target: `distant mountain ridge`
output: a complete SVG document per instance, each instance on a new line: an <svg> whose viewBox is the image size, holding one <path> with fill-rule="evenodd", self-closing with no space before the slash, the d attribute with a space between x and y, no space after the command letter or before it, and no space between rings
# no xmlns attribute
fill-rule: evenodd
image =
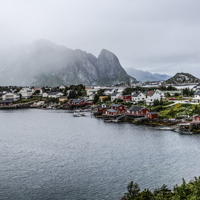
<svg viewBox="0 0 200 200"><path fill-rule="evenodd" d="M180 84L195 83L199 83L200 81L200 79L188 73L185 73L181 72L183 73L178 73L173 76L173 77L169 79L164 82L166 84Z"/></svg>
<svg viewBox="0 0 200 200"><path fill-rule="evenodd" d="M127 68L126 70L128 74L129 74L134 77L136 77L138 81L144 82L149 81L164 81L172 77L170 76L165 74L161 74L155 73L153 74L147 71L138 70L133 68Z"/></svg>
<svg viewBox="0 0 200 200"><path fill-rule="evenodd" d="M39 40L31 44L21 45L10 49L4 52L0 57L0 85L24 85L29 86L33 85L38 86L57 86L63 84L68 85L73 84L96 85L113 85L119 83L137 83L136 79L128 75L121 65L116 55L107 50L103 49L97 58L91 54L81 50L72 50L63 46L58 45L46 40Z"/></svg>

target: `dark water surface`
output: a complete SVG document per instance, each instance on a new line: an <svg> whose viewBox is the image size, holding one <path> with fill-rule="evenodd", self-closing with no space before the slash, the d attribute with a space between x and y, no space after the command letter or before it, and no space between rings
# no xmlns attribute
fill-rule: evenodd
<svg viewBox="0 0 200 200"><path fill-rule="evenodd" d="M127 184L132 180L138 183L143 190L146 186L151 189L167 184L170 188L177 183L181 184L183 176L188 181L194 177L200 175L200 135L195 135L191 136L187 135L180 135L171 131L165 132L159 131L147 126L138 126L126 123L121 124L113 123L104 123L102 119L91 118L89 112L87 117L76 118L66 111L53 111L43 110L26 109L22 110L8 110L0 111L0 199L8 199L41 200L46 199L65 200L118 200L126 190Z"/></svg>

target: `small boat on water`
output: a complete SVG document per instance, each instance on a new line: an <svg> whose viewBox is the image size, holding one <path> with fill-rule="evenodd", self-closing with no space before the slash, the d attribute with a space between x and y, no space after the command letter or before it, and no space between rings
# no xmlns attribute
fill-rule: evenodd
<svg viewBox="0 0 200 200"><path fill-rule="evenodd" d="M175 129L171 127L160 127L156 129L158 130L169 131L173 131Z"/></svg>
<svg viewBox="0 0 200 200"><path fill-rule="evenodd" d="M75 110L73 114L74 117L78 117L85 116L85 113L78 110Z"/></svg>
<svg viewBox="0 0 200 200"><path fill-rule="evenodd" d="M115 123L121 122L117 119L115 119L113 120L111 121Z"/></svg>
<svg viewBox="0 0 200 200"><path fill-rule="evenodd" d="M104 119L104 122L109 123L113 122L112 121L111 119Z"/></svg>

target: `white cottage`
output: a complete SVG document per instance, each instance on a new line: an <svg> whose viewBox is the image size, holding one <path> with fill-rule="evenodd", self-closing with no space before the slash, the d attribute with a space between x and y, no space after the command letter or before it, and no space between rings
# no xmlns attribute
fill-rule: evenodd
<svg viewBox="0 0 200 200"><path fill-rule="evenodd" d="M152 90L147 94L146 105L153 105L154 101L155 100L159 100L159 101L164 98L164 93L161 92L163 91L157 90Z"/></svg>
<svg viewBox="0 0 200 200"><path fill-rule="evenodd" d="M11 100L16 101L20 99L20 95L16 93L7 93L3 95L2 94L2 99L5 100Z"/></svg>
<svg viewBox="0 0 200 200"><path fill-rule="evenodd" d="M31 97L34 91L32 89L28 88L23 88L17 93L21 94L21 97L26 99Z"/></svg>
<svg viewBox="0 0 200 200"><path fill-rule="evenodd" d="M136 92L132 94L132 100L133 102L144 101L146 100L146 95L141 92Z"/></svg>
<svg viewBox="0 0 200 200"><path fill-rule="evenodd" d="M196 91L198 92L195 92L194 97L192 100L193 103L200 103L200 91Z"/></svg>
<svg viewBox="0 0 200 200"><path fill-rule="evenodd" d="M52 92L48 94L48 97L51 98L60 98L58 97L65 95L63 93L59 92Z"/></svg>
<svg viewBox="0 0 200 200"><path fill-rule="evenodd" d="M111 95L111 102L112 102L116 99L118 99L121 95L122 94L116 92L112 94Z"/></svg>

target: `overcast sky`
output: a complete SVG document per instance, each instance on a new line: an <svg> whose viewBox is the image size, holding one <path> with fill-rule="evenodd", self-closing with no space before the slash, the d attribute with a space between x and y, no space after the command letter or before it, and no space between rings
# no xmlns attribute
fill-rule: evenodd
<svg viewBox="0 0 200 200"><path fill-rule="evenodd" d="M165 73L171 75L182 71L190 73L200 78L200 0L0 0L0 40L1 48L5 48L24 43L30 43L39 39L45 39L72 49L82 49L97 56L103 48L107 49L116 54L124 68L134 68L152 72Z"/></svg>

